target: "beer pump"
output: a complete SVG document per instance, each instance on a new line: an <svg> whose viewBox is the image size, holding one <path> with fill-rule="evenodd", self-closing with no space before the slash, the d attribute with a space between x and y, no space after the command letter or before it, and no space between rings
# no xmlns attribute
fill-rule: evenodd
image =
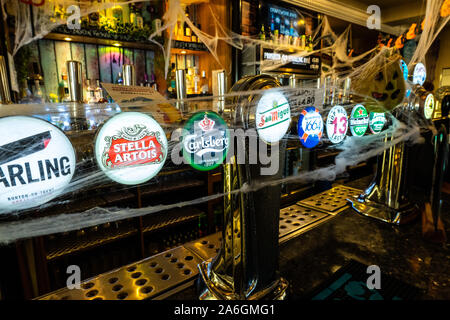
<svg viewBox="0 0 450 320"><path fill-rule="evenodd" d="M407 223L417 217L420 211L419 201L429 201L430 190L435 183L443 174L444 167L439 168L438 172L432 170L435 162L446 149L441 146L446 143L447 139L435 139L431 130L421 128L421 134L425 139L424 144L409 144L405 142L398 143L386 149L382 154L377 157L377 168L373 181L361 195L354 199L347 199L358 213L392 224L399 225ZM403 105L395 110L396 118L403 122L422 121L433 127L431 120L434 110L434 95L419 85L416 85L408 98L405 99ZM386 133L384 137L385 144L392 142L394 137ZM434 204L436 200L436 193L432 196ZM438 136L442 136L441 129Z"/></svg>
<svg viewBox="0 0 450 320"><path fill-rule="evenodd" d="M249 163L249 143L244 137L241 141L245 147L245 162L241 164L234 152L229 161L223 165L224 207L224 219L221 249L216 257L206 261L199 265L200 274L198 285L201 300L257 300L261 299L276 300L285 298L288 285L287 281L280 277L278 264L279 256L279 221L281 186L278 182L273 184L269 182L280 178L283 170L285 147L284 140L268 145L270 152L278 152L279 169L275 175L262 175L260 170L263 165ZM261 94L249 94L245 93L232 98L227 104L222 115L231 127L235 127L247 129L256 128L256 105L262 98ZM258 75L244 78L237 82L230 91L235 93L280 87L280 83L272 77L267 75ZM249 191L243 192L234 192L244 188ZM263 184L262 188L251 188ZM239 142L233 145L235 150Z"/></svg>

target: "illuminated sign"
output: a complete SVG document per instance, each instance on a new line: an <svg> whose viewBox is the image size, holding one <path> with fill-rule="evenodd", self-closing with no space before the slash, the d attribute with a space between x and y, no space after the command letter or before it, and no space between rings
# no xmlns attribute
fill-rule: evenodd
<svg viewBox="0 0 450 320"><path fill-rule="evenodd" d="M414 68L413 75L413 84L418 84L422 86L426 79L426 70L425 66L421 63L417 63Z"/></svg>
<svg viewBox="0 0 450 320"><path fill-rule="evenodd" d="M386 122L386 117L384 113L371 112L369 116L369 126L370 130L373 134L377 134L380 133L383 129Z"/></svg>
<svg viewBox="0 0 450 320"><path fill-rule="evenodd" d="M348 129L348 116L346 110L341 106L335 106L329 111L326 122L326 129L327 135L329 139L332 143L337 144L341 142L345 139Z"/></svg>
<svg viewBox="0 0 450 320"><path fill-rule="evenodd" d="M229 143L229 134L227 126L225 122L217 113L211 111L197 112L189 119L184 127L183 136L183 155L187 162L195 169L203 171L212 170L222 164L227 154Z"/></svg>
<svg viewBox="0 0 450 320"><path fill-rule="evenodd" d="M275 143L281 140L289 128L291 119L290 105L285 97L281 92L275 91L266 91L259 101L256 109L256 113L255 117L256 121L256 126L259 137L266 143Z"/></svg>
<svg viewBox="0 0 450 320"><path fill-rule="evenodd" d="M6 210L21 210L41 205L51 200L59 195L71 181L76 167L76 159L74 150L69 140L62 131L48 122L37 118L18 116L0 118L0 132L2 139L0 150L0 212Z"/></svg>
<svg viewBox="0 0 450 320"><path fill-rule="evenodd" d="M369 117L367 111L363 105L356 105L352 110L350 117L349 126L350 126L350 130L353 136L360 136L358 137L364 136L368 128L369 124Z"/></svg>
<svg viewBox="0 0 450 320"><path fill-rule="evenodd" d="M433 115L435 107L435 100L434 95L430 93L430 94L427 95L424 105L424 115L426 119L431 119Z"/></svg>
<svg viewBox="0 0 450 320"><path fill-rule="evenodd" d="M142 113L134 112L126 112L117 115L108 120L101 128L97 135L95 145L95 156L98 165L110 179L119 183L129 185L134 185L146 182L156 176L163 166L166 160L168 143L164 132L160 125L151 117Z"/></svg>
<svg viewBox="0 0 450 320"><path fill-rule="evenodd" d="M308 148L312 148L316 146L320 141L322 137L323 133L323 121L321 116L318 110L314 107L307 107L301 111L298 122L298 134L301 142L304 147Z"/></svg>

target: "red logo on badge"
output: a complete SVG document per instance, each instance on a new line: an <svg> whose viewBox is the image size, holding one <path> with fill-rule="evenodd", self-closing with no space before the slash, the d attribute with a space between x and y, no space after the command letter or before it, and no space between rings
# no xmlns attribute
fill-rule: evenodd
<svg viewBox="0 0 450 320"><path fill-rule="evenodd" d="M151 132L144 126L140 125L136 125L132 128L124 128L116 135L111 137L109 136L105 137L107 144L103 154L102 164L106 167L112 169L149 164L158 164L162 162L164 158L164 152L159 137L160 132Z"/></svg>

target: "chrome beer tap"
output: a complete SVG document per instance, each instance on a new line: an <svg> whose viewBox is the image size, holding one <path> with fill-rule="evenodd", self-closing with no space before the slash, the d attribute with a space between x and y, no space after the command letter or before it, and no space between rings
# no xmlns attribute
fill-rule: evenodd
<svg viewBox="0 0 450 320"><path fill-rule="evenodd" d="M271 299L285 299L288 282L280 277L278 264L279 256L278 240L279 236L279 219L281 188L279 183L269 183L280 178L283 170L285 147L285 142L281 141L277 144L267 146L273 152L279 152L279 170L275 175L265 176L261 174L262 165L249 163L249 143L243 138L237 137L237 144L232 143L235 149L228 152L234 152L241 142L245 151L243 164L235 153L232 154L227 163L223 165L224 209L224 219L221 248L217 256L200 264L199 291L201 300L248 300ZM260 98L260 94L248 94L244 91L266 89L280 87L280 83L271 76L262 75L240 79L232 88L231 92L245 92L240 96L233 97L224 111L223 115L230 126L247 129L256 128L256 109L255 104ZM261 184L265 187L251 189Z"/></svg>
<svg viewBox="0 0 450 320"><path fill-rule="evenodd" d="M356 198L347 199L358 213L389 223L398 225L406 223L417 217L420 211L417 197L413 196L418 179L413 177L420 175L430 178L431 174L423 173L426 168L432 167L433 156L430 139L426 139L425 145L409 145L405 142L398 143L388 148L377 157L377 167L373 181L365 191ZM428 121L432 125L428 102L435 97L420 86L415 86L409 97L404 100L403 106L395 110L397 119L406 123L418 120ZM426 164L413 170L411 169L418 164L415 155L426 153ZM386 133L383 138L386 145L394 141L394 136ZM422 130L421 135L430 136L429 130ZM431 181L427 181L428 185L431 185Z"/></svg>

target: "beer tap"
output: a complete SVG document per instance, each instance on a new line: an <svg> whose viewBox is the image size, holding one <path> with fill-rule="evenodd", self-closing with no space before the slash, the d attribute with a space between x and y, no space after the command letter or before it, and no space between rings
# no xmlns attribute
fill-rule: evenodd
<svg viewBox="0 0 450 320"><path fill-rule="evenodd" d="M426 194L431 188L431 179L432 173L427 171L433 167L433 147L431 143L432 135L430 129L421 129L421 135L425 137L425 143L410 145L405 142L398 143L388 148L377 157L377 167L373 181L363 193L355 198L347 199L358 213L389 223L397 225L407 223L414 219L420 213L418 200L428 201ZM420 86L415 86L409 97L404 100L403 106L394 110L397 119L409 123L423 120L432 125L431 120L432 108L428 105L435 97ZM389 144L394 140L394 136L387 133L384 136L384 143ZM422 160L418 162L417 156L423 156Z"/></svg>
<svg viewBox="0 0 450 320"><path fill-rule="evenodd" d="M279 219L281 186L278 182L273 184L269 182L280 178L284 164L285 142L283 141L268 145L269 151L279 153L278 161L279 169L275 175L261 175L262 165L249 163L249 142L244 137L237 137L237 144L232 143L234 150L229 150L232 154L227 163L223 165L224 209L224 218L221 249L216 257L206 261L199 265L200 274L198 285L201 300L239 300L284 299L286 295L288 285L287 281L280 277L278 264L279 256L278 238L279 234ZM230 108L225 108L224 117L231 127L237 127L247 129L256 128L256 103L262 98L260 94L244 94L232 98L229 102ZM232 87L231 92L241 92L281 87L280 83L272 77L267 75L259 75L241 79ZM245 152L243 164L236 154L237 148L241 144ZM262 184L263 188L252 188ZM248 190L243 193L242 189Z"/></svg>

